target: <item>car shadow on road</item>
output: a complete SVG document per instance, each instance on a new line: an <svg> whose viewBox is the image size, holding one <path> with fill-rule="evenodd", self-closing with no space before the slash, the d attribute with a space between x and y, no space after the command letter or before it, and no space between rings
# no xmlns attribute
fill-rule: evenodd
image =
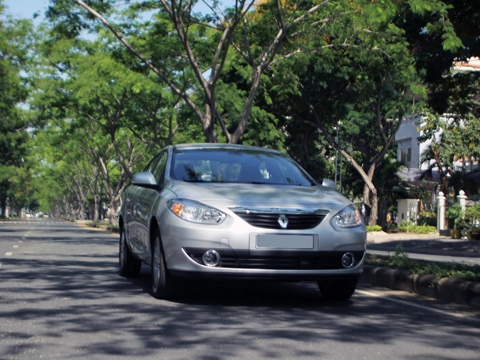
<svg viewBox="0 0 480 360"><path fill-rule="evenodd" d="M174 294L167 300L179 304L202 305L241 306L275 306L279 307L292 306L310 307L327 306L347 306L353 302L349 300L343 302L327 300L322 297L316 282L287 282L252 280L232 280L192 279L175 278ZM150 270L148 266L142 265L140 276L127 279L132 287L139 287L145 293L153 297L150 285Z"/></svg>

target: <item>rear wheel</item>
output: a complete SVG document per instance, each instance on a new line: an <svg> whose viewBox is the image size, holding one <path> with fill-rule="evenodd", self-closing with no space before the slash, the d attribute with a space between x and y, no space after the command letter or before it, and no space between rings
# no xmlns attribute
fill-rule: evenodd
<svg viewBox="0 0 480 360"><path fill-rule="evenodd" d="M152 293L155 298L160 299L165 299L172 295L172 291L173 283L172 278L168 272L162 247L161 242L159 230L157 229L154 236L152 249L151 272L152 270L151 279Z"/></svg>
<svg viewBox="0 0 480 360"><path fill-rule="evenodd" d="M318 286L324 298L329 300L333 300L344 301L349 299L353 294L356 288L358 279L356 278L349 278L334 280L322 280L318 281Z"/></svg>
<svg viewBox="0 0 480 360"><path fill-rule="evenodd" d="M135 258L131 252L126 241L126 237L125 232L122 227L120 230L119 253L119 271L121 276L128 277L133 277L138 275L141 269L141 261Z"/></svg>

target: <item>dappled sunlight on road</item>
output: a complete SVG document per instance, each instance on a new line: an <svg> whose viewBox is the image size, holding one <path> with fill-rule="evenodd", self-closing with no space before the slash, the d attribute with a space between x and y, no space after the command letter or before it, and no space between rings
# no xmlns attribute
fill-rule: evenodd
<svg viewBox="0 0 480 360"><path fill-rule="evenodd" d="M32 229L21 232L9 231L7 240L18 245L12 256L1 258L0 279L0 315L3 320L0 326L0 358L39 358L41 354L56 354L50 358L193 358L215 359L238 358L351 358L360 353L371 359L383 359L392 355L397 358L453 358L474 359L480 349L477 341L480 330L464 321L461 328L456 318L426 314L422 309L402 308L358 292L347 303L339 304L324 300L315 283L304 282L292 283L236 281L181 281L172 301L157 300L150 295L149 267L144 266L138 278L126 279L117 274L117 235L75 227L66 227L49 233ZM418 353L419 346L425 353Z"/></svg>

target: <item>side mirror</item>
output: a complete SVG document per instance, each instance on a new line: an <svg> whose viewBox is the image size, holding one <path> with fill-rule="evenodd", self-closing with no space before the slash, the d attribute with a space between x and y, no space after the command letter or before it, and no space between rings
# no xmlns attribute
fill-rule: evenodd
<svg viewBox="0 0 480 360"><path fill-rule="evenodd" d="M322 186L325 186L334 190L337 190L336 183L334 181L327 179L322 179Z"/></svg>
<svg viewBox="0 0 480 360"><path fill-rule="evenodd" d="M152 173L148 172L142 172L140 173L134 174L132 181L132 184L138 186L155 189L159 189L160 187L157 183Z"/></svg>

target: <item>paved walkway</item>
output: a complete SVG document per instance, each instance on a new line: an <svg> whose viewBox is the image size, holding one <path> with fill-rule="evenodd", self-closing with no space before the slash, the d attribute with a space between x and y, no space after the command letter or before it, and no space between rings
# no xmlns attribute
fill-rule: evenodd
<svg viewBox="0 0 480 360"><path fill-rule="evenodd" d="M384 232L375 232L367 234L367 252L371 254L384 255L393 254L398 244L401 244L403 249L408 255L410 259L420 259L430 261L452 262L474 264L480 265L480 240L455 239L445 236L441 236L435 233L422 235L418 234L399 233L393 234L388 234Z"/></svg>

